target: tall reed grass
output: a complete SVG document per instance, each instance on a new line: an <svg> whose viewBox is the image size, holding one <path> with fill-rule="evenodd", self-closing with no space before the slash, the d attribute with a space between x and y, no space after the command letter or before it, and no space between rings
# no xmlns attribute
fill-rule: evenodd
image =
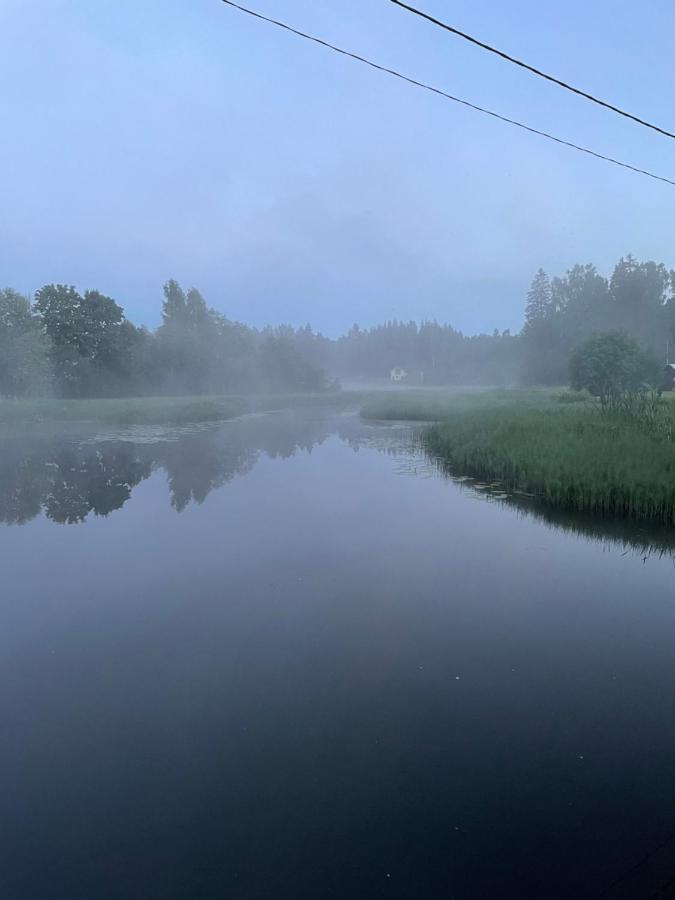
<svg viewBox="0 0 675 900"><path fill-rule="evenodd" d="M427 452L453 473L499 481L506 490L519 490L534 494L544 504L570 510L660 522L670 526L675 525L675 443L672 439L675 405L667 404L646 410L644 418L627 409L613 415L602 414L595 408L577 405L536 409L517 406L449 413L443 422L428 428L422 439Z"/></svg>

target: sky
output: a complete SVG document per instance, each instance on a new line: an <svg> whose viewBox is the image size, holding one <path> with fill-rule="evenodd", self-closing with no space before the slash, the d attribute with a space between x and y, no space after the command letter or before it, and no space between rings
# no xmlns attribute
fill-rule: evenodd
<svg viewBox="0 0 675 900"><path fill-rule="evenodd" d="M215 0L0 0L0 284L31 294L44 283L57 282L98 289L119 301L133 322L159 324L163 284L169 277L199 288L209 304L231 318L256 325L305 322L334 337L356 322L365 327L387 319L437 319L469 333L521 327L527 286L539 266L555 276L577 262L594 262L604 274L626 253L675 265L675 188L579 154L403 83L245 15ZM675 143L510 65L382 0L244 0L244 4L482 106L675 180ZM441 19L673 132L672 94L675 70L672 40L675 18L671 0L654 0L642 11L632 2L601 0L543 4L538 0L420 0L417 4Z"/></svg>

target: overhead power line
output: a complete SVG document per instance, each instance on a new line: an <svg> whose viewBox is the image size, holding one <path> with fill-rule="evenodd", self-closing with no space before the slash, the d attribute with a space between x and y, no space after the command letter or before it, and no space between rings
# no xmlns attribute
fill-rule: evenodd
<svg viewBox="0 0 675 900"><path fill-rule="evenodd" d="M395 70L374 62L364 57L336 46L322 39L299 30L285 23L269 17L245 7L231 0L221 0L227 5L255 18L276 26L299 37L303 38L370 67L461 105L559 144L631 171L674 186L675 181L640 168L553 135L450 94L440 89L420 81Z"/></svg>
<svg viewBox="0 0 675 900"><path fill-rule="evenodd" d="M396 5L465 40L495 55L596 104L612 111L634 122L675 140L675 134L668 131L595 96L571 85L528 64L442 21L427 13L400 0L390 0Z"/></svg>

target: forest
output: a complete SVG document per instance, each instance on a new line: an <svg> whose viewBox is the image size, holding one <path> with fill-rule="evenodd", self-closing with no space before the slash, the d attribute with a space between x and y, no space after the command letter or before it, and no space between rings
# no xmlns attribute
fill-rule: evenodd
<svg viewBox="0 0 675 900"><path fill-rule="evenodd" d="M468 336L438 321L390 321L367 329L354 324L345 335L333 340L307 326L297 328L287 325L257 329L231 320L210 307L197 289L184 290L174 279L164 285L160 327L153 330L133 324L116 301L95 289L79 292L72 286L51 283L39 289L32 300L9 287L0 291L0 394L4 396L115 397L153 395L188 395L286 391L313 392L338 388L339 379L385 379L395 365L406 369L408 382L447 385L567 385L570 359L576 346L596 332L619 331L632 338L652 361L655 373L675 348L675 272L659 262L640 261L629 255L621 258L608 278L590 264L576 265L563 275L551 278L541 269L536 273L526 297L523 329L517 334L506 331Z"/></svg>

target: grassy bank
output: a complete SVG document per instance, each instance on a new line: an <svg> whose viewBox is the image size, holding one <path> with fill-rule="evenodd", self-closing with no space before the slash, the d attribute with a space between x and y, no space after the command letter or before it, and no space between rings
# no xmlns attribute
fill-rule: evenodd
<svg viewBox="0 0 675 900"><path fill-rule="evenodd" d="M0 423L6 425L19 425L23 423L60 422L94 422L110 424L135 423L151 424L164 423L180 423L194 421L215 421L234 417L247 411L246 404L238 397L141 397L137 398L90 399L65 400L59 399L4 400L0 402Z"/></svg>
<svg viewBox="0 0 675 900"><path fill-rule="evenodd" d="M559 403L557 392L531 391L486 391L482 392L438 395L410 394L372 400L363 411L366 418L436 420L422 437L425 448L447 472L500 483L504 490L528 492L548 506L564 510L633 518L675 525L675 442L651 433L638 420L602 414L594 402ZM668 397L660 413L675 422L675 405Z"/></svg>
<svg viewBox="0 0 675 900"><path fill-rule="evenodd" d="M419 389L394 392L383 392L368 399L360 411L363 418L380 420L429 421L440 421L461 412L471 412L483 409L518 408L542 408L550 406L555 396L555 391L550 389L533 389L529 390L511 389Z"/></svg>
<svg viewBox="0 0 675 900"><path fill-rule="evenodd" d="M651 436L633 422L616 420L589 409L515 409L487 410L456 415L430 428L424 437L425 448L451 470L484 479L497 480L508 490L519 490L531 493L545 503L563 509L650 520L675 525L675 443Z"/></svg>
<svg viewBox="0 0 675 900"><path fill-rule="evenodd" d="M230 419L243 414L301 407L344 408L358 403L358 395L343 392L313 394L288 394L257 396L224 396L140 397L129 398L0 400L0 426L20 426L24 424L86 422L105 424L181 424L196 422L214 422Z"/></svg>

